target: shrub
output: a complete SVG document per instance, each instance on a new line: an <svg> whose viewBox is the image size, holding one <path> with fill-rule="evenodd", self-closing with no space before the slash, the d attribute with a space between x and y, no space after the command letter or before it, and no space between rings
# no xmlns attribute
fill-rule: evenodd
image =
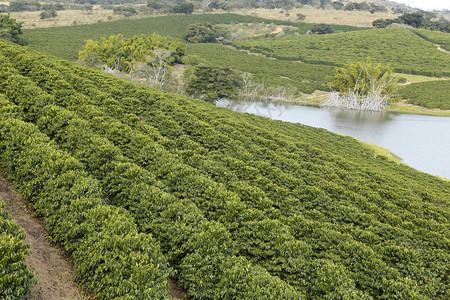
<svg viewBox="0 0 450 300"><path fill-rule="evenodd" d="M136 15L137 13L136 9L132 8L134 7L121 6L117 6L113 8L113 13L117 15L122 15L126 17L129 17L133 15Z"/></svg>
<svg viewBox="0 0 450 300"><path fill-rule="evenodd" d="M24 244L25 234L13 220L8 212L4 211L4 203L0 201L0 299L23 299L27 293L36 282L33 271L27 268L25 260L26 257L29 253L29 246Z"/></svg>
<svg viewBox="0 0 450 300"><path fill-rule="evenodd" d="M209 102L214 102L220 99L226 98L227 99L233 99L237 97L237 89L241 84L241 78L236 71L228 68L201 65L193 67L192 75L188 79L188 87L186 88L186 92L191 95Z"/></svg>
<svg viewBox="0 0 450 300"><path fill-rule="evenodd" d="M311 29L311 33L314 34L326 34L333 33L334 31L334 30L330 25L326 24L314 24Z"/></svg>
<svg viewBox="0 0 450 300"><path fill-rule="evenodd" d="M192 43L210 43L215 42L228 36L228 32L222 27L208 23L202 23L196 24L189 25L185 35L186 40Z"/></svg>
<svg viewBox="0 0 450 300"><path fill-rule="evenodd" d="M20 42L20 38L22 34L22 22L17 22L15 19L11 18L9 13L6 15L0 15L0 38L2 38L11 41L15 43L19 43Z"/></svg>
<svg viewBox="0 0 450 300"><path fill-rule="evenodd" d="M177 5L172 9L173 13L180 14L192 14L194 10L194 6L192 3L184 2L182 3Z"/></svg>
<svg viewBox="0 0 450 300"><path fill-rule="evenodd" d="M40 13L40 19L42 20L51 18L55 18L57 17L57 13L56 10L47 10Z"/></svg>

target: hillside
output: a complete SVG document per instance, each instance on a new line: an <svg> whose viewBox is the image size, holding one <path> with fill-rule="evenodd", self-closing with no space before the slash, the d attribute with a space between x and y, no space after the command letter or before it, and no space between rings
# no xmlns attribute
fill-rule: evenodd
<svg viewBox="0 0 450 300"><path fill-rule="evenodd" d="M386 28L347 32L324 35L302 36L273 39L256 39L233 42L233 46L279 59L286 60L299 61L316 64L325 64L338 66L358 60L363 60L369 56L377 63L390 64L397 72L433 76L450 76L450 56L446 53L440 52L433 43L424 40L409 30L398 28Z"/></svg>
<svg viewBox="0 0 450 300"><path fill-rule="evenodd" d="M0 79L2 104L14 108L17 114L5 116L0 122L0 165L25 198L33 203L56 239L72 252L80 281L86 290L93 292L105 300L130 294L153 295L154 299L168 298L164 282L169 274L174 274L190 299L313 299L336 298L385 299L394 294L403 299L448 299L450 257L449 253L450 183L379 156L353 138L337 135L322 129L270 120L260 117L232 112L213 105L140 86L36 52L10 44L0 43ZM129 244L136 251L134 255L127 250ZM175 272L166 269L166 261Z"/></svg>
<svg viewBox="0 0 450 300"><path fill-rule="evenodd" d="M429 108L439 108L445 110L450 110L450 80L443 80L439 81L435 81L419 83L411 84L400 88L399 93L402 97L410 100L408 102L413 104L418 105Z"/></svg>
<svg viewBox="0 0 450 300"><path fill-rule="evenodd" d="M450 56L437 48L436 43L446 47L449 34L421 29L412 31L398 28L372 29L333 25L334 30L343 32L323 35L304 35L314 24L285 21L278 21L234 14L204 14L202 15L179 15L123 20L89 25L25 30L24 37L28 42L29 47L70 60L75 61L86 40L120 33L127 37L135 35L157 33L183 39L187 27L191 24L206 22L214 24L224 24L238 29L254 26L267 29L285 26L290 27L280 34L268 34L268 38L263 37L237 41L231 45L243 49L239 51L230 46L207 43L193 44L185 42L187 46L186 56L197 56L200 60L212 65L228 67L252 75L251 81L273 88L282 86L292 90L297 96L300 92L310 94L316 90L329 91L326 77L334 75L334 66L371 56L374 61L389 64L401 72L439 76L449 74ZM431 102L449 102L446 98L439 98L439 94L429 94ZM248 54L245 49L258 53ZM404 76L414 81L411 76Z"/></svg>
<svg viewBox="0 0 450 300"><path fill-rule="evenodd" d="M130 19L86 25L59 27L24 30L24 38L30 47L69 60L76 60L86 40L91 39L97 39L103 36L107 36L121 34L126 37L130 37L134 35L157 33L161 35L166 35L176 38L183 39L187 28L191 24L201 23L222 24L253 23L258 23L280 25L287 25L295 27L300 34L304 34L311 29L312 24L260 18L251 16L246 16L235 14L225 13L223 14L175 15L149 17L138 19ZM342 31L355 30L360 29L352 26L343 26L335 25L336 30ZM59 47L54 47L55 42Z"/></svg>

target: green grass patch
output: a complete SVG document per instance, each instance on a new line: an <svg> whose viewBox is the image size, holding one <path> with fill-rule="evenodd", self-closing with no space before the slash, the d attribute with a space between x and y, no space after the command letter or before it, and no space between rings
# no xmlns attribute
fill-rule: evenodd
<svg viewBox="0 0 450 300"><path fill-rule="evenodd" d="M435 81L438 79L435 77L426 76L420 75L416 75L400 73L396 73L395 75L399 78L405 78L407 83L415 83L426 82Z"/></svg>
<svg viewBox="0 0 450 300"><path fill-rule="evenodd" d="M388 149L379 145L367 142L362 142L362 144L366 146L370 149L374 151L374 157L376 157L379 155L380 155L387 158L388 160L396 162L401 162L402 160L402 158L394 154Z"/></svg>

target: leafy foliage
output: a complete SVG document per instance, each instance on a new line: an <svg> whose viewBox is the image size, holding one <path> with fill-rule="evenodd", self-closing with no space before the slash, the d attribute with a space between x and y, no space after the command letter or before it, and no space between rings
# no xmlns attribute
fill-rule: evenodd
<svg viewBox="0 0 450 300"><path fill-rule="evenodd" d="M129 162L111 142L94 134L85 123L68 110L63 110L51 105L40 107L41 115L27 115L64 147L83 159L87 169L101 179L111 201L126 208L134 214L141 230L152 230L155 234L160 235L160 240L166 247L174 265L180 269L181 282L190 283L189 293L196 298L215 298L219 294L225 293L232 298L248 299L255 296L265 298L274 297L303 299L301 294L279 279L270 275L261 267L251 265L246 259L235 256L229 238L221 233L226 230L219 224L219 236L225 244L219 243L215 238L218 234L211 228L217 228L217 225L209 223L198 209L189 201L176 198L160 189L161 183L152 184L154 177L151 173ZM176 175L171 180L178 181L188 181L191 177L186 178L180 177L183 166L179 167L175 156L167 152L160 164L160 171ZM15 101L27 107L34 105L18 95L19 90L23 90L23 85L8 85L8 93L16 95ZM130 140L143 143L138 145L146 154L155 144L137 137ZM85 263L82 267L90 271L96 270L91 266L96 262L97 256L92 257L84 255ZM95 113L96 109L92 106L82 106L73 102L74 105L87 113ZM237 280L252 284L249 288L236 290ZM60 79L56 86L45 84L46 88L68 88ZM15 77L12 81L22 78L23 83L27 82L35 92L36 86L24 77ZM134 268L116 266L128 274L135 274ZM139 289L148 293L154 291L145 286L133 284ZM138 296L138 298L160 299L162 296ZM105 250L95 250L90 246L89 250L101 255ZM67 100L62 93L57 97L59 102ZM77 100L92 102L79 94ZM144 269L140 270L137 264L137 271L155 274ZM209 245L204 243L210 235L212 239ZM116 240L111 236L107 245ZM225 279L219 269L228 274ZM210 252L213 244L217 251ZM117 138L125 132L119 130ZM27 57L21 58L33 64ZM98 278L109 277L107 273ZM39 69L49 71L46 66ZM121 282L116 274L115 281ZM83 249L87 251L90 242ZM105 216L99 216L98 220L102 220ZM113 292L105 288L105 293ZM102 298L107 296L101 291ZM100 241L94 245L103 245ZM117 121L109 124L117 125ZM125 223L119 219L118 223ZM88 73L92 70L85 69ZM128 280L123 280L126 285ZM60 178L64 182L66 178Z"/></svg>
<svg viewBox="0 0 450 300"><path fill-rule="evenodd" d="M22 23L15 20L16 19L11 18L9 13L6 15L0 15L0 39L5 39L9 41L11 41L15 43L20 43L21 39L22 31L21 26L22 28Z"/></svg>
<svg viewBox="0 0 450 300"><path fill-rule="evenodd" d="M117 6L113 8L113 13L117 15L122 15L126 17L130 17L130 16L138 14L135 8L126 6Z"/></svg>
<svg viewBox="0 0 450 300"><path fill-rule="evenodd" d="M128 73L132 72L134 67L139 63L146 63L149 58L155 57L154 49L165 49L171 51L169 58L170 63L180 62L185 50L183 44L178 40L173 41L171 37L163 37L155 33L151 36L145 36L144 34L127 39L120 34L116 36L104 37L98 41L88 40L84 46L84 50L79 52L79 58L84 61L92 59L92 55L103 65L110 69L117 70Z"/></svg>
<svg viewBox="0 0 450 300"><path fill-rule="evenodd" d="M244 52L237 51L215 44L189 44L187 47L187 53L191 53L207 63L224 67L229 67L238 71L252 74L252 79L258 83L263 83L272 86L281 86L292 87L299 91L306 93L311 93L317 90L329 90L326 81L326 76L333 74L333 66L315 65L298 62L294 62L283 60L276 60L264 57L248 54Z"/></svg>
<svg viewBox="0 0 450 300"><path fill-rule="evenodd" d="M312 28L311 29L311 33L314 34L325 34L334 33L334 30L330 25L326 24L314 24Z"/></svg>
<svg viewBox="0 0 450 300"><path fill-rule="evenodd" d="M438 108L446 110L450 110L450 80L441 80L437 81L433 81L420 83L416 83L405 86L399 89L399 93L402 98L408 99L408 103L418 105L429 108Z"/></svg>
<svg viewBox="0 0 450 300"><path fill-rule="evenodd" d="M167 263L160 251L159 245L149 235L138 233L136 226L127 211L105 204L103 193L98 182L87 174L80 162L61 150L33 125L17 118L25 117L22 107L14 106L10 101L3 101L0 122L0 163L8 178L13 182L23 197L34 205L36 212L42 216L55 241L61 243L73 255L78 279L89 292L93 292L101 299L111 299L117 297L129 297L163 299L170 299L166 289L168 272ZM25 104L29 93L33 93L34 104L30 101L28 105L43 104L50 99L37 88L21 77L9 66L3 64L0 72L2 79L2 90L18 102ZM16 280L17 296L22 294L29 281L26 277L19 279L7 275L5 283L10 283L10 279ZM26 252L14 244L18 252L17 273L22 268L19 260ZM5 88L8 83L12 83L23 92L23 97L18 93L12 93L14 88ZM8 294L14 286L5 289Z"/></svg>
<svg viewBox="0 0 450 300"><path fill-rule="evenodd" d="M422 12L412 12L410 13L406 13L399 17L394 19L378 19L372 22L373 26L379 28L384 28L394 23L405 24L411 26L415 28L423 28L431 30L436 30L448 33L450 33L450 21L443 19L437 20L433 20L434 14L426 14Z"/></svg>
<svg viewBox="0 0 450 300"><path fill-rule="evenodd" d="M443 48L448 51L450 51L450 33L446 33L437 31L433 31L425 29L415 29L414 32L415 33L426 40L439 45Z"/></svg>
<svg viewBox="0 0 450 300"><path fill-rule="evenodd" d="M178 281L188 290L188 296L194 299L222 298L233 299L319 299L333 298L382 299L395 295L404 299L448 299L449 234L449 183L378 156L354 139L298 124L272 121L256 116L234 113L210 104L139 86L84 68L9 45L1 45L0 52L9 58L9 73L2 77L2 89L15 104L21 107L25 119L32 122L58 146L79 159L75 164L93 175L110 203L120 206L133 216L140 231L151 234L160 242L164 253L177 272ZM17 167L17 160L2 158L2 162ZM32 165L27 164L25 170L36 170ZM30 182L29 190L32 194L35 187ZM17 141L26 139L18 135ZM43 97L29 97L38 94Z"/></svg>
<svg viewBox="0 0 450 300"><path fill-rule="evenodd" d="M261 23L293 26L292 34L305 34L312 28L312 24L273 20L233 14L209 14L197 15L177 15L130 20L124 20L84 26L76 26L64 28L52 28L29 30L25 31L26 38L29 42L29 46L66 59L73 60L78 58L77 54L87 39L98 39L102 36L116 35L119 27L124 37L128 37L154 31L164 35L168 35L178 38L183 38L188 27L193 24L200 24L209 23L215 26L219 24L246 23ZM300 63L293 64L287 61L279 61L247 54L217 45L203 44L188 44L186 53L200 57L207 64L230 68L252 74L252 79L259 84L271 87L286 86L302 92L311 93L317 90L328 90L325 77L333 74L333 67ZM362 29L357 27L333 25L335 31L349 31ZM58 41L58 47L54 47L48 40ZM95 61L97 57L87 57L87 60L91 59Z"/></svg>
<svg viewBox="0 0 450 300"><path fill-rule="evenodd" d="M247 23L259 23L281 25L289 25L298 28L300 34L305 34L314 24L300 23L233 14L195 14L193 15L173 15L125 20L120 20L109 22L88 25L65 27L44 28L28 30L24 30L24 39L26 39L29 47L63 58L74 61L78 59L78 52L89 39L96 40L104 36L108 36L120 34L127 38L151 32L155 32L160 35L183 39L187 29L191 24L208 23L215 25L220 24ZM357 27L333 25L336 31L361 30ZM56 42L59 47L53 47Z"/></svg>
<svg viewBox="0 0 450 300"><path fill-rule="evenodd" d="M275 40L267 39L259 39L243 41L237 41L232 44L236 47L259 53L282 60L297 60L309 63L341 66L356 60L362 60L369 56L377 63L390 64L396 72L434 76L450 76L450 59L449 55L440 51L430 42L424 40L409 30L398 28L387 28L356 31L326 35L315 35L281 38Z"/></svg>
<svg viewBox="0 0 450 300"><path fill-rule="evenodd" d="M40 13L40 19L42 20L51 18L55 18L57 17L57 13L56 10L47 10Z"/></svg>
<svg viewBox="0 0 450 300"><path fill-rule="evenodd" d="M218 39L226 37L228 34L224 28L208 23L201 23L199 24L193 24L189 26L187 30L185 35L185 39L189 42L194 43L212 43L217 42Z"/></svg>
<svg viewBox="0 0 450 300"><path fill-rule="evenodd" d="M323 106L335 106L345 108L364 110L370 110L377 111L384 110L390 98L397 88L397 79L392 73L392 68L378 64L374 66L369 56L366 61L362 61L350 64L342 68L336 68L336 73L329 83L331 87L342 94L336 92L329 95L327 100Z"/></svg>
<svg viewBox="0 0 450 300"><path fill-rule="evenodd" d="M25 299L25 296L31 288L36 282L34 272L27 268L25 261L26 256L29 254L29 246L24 244L25 234L13 220L8 212L4 211L4 202L0 202L0 287L0 297L3 299ZM3 109L4 100L2 100L1 108ZM1 119L3 116L3 112L0 116Z"/></svg>
<svg viewBox="0 0 450 300"><path fill-rule="evenodd" d="M241 83L241 76L235 71L228 68L208 66L206 65L197 65L199 66L194 66L187 81L188 85L186 89L187 93L208 102L214 102L217 100L225 98L231 100L237 98L237 90Z"/></svg>
<svg viewBox="0 0 450 300"><path fill-rule="evenodd" d="M194 10L194 6L193 3L187 2L182 2L173 7L172 12L178 14L192 14Z"/></svg>
<svg viewBox="0 0 450 300"><path fill-rule="evenodd" d="M355 92L359 95L366 96L373 93L373 87L381 87L380 93L385 94L392 94L396 88L396 83L393 79L392 68L378 64L379 65L374 66L369 56L366 61L362 61L350 64L345 67L336 68L336 73L332 81L329 83L332 88L341 92L346 93L350 91Z"/></svg>

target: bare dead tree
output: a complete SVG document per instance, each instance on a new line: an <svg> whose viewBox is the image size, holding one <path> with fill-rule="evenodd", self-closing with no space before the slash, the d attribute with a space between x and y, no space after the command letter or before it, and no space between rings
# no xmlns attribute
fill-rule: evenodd
<svg viewBox="0 0 450 300"><path fill-rule="evenodd" d="M172 51L164 49L156 49L151 52L155 55L147 58L145 63L139 63L136 68L137 72L147 79L148 84L154 87L158 88L162 88L166 84L167 74L170 68L171 68L169 64L170 62L169 58L172 52Z"/></svg>

